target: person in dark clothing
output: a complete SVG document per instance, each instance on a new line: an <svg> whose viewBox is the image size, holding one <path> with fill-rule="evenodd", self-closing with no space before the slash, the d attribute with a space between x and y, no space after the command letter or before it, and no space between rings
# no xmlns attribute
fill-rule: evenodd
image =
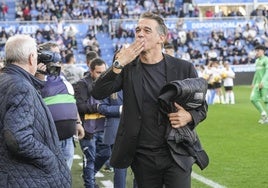
<svg viewBox="0 0 268 188"><path fill-rule="evenodd" d="M96 58L91 61L90 68L90 72L82 79L77 82L74 86L76 102L81 120L85 131L85 137L80 140L80 145L84 155L83 158L83 172L84 186L87 188L95 188L95 174L100 170L103 165L109 158L111 154L110 146L103 143L103 135L104 131L105 117L99 112L98 107L100 105L100 101L93 98L91 94L92 86L93 81L98 78L100 74L106 70L106 65L104 61L100 58Z"/></svg>
<svg viewBox="0 0 268 188"><path fill-rule="evenodd" d="M40 88L43 86L43 82L38 79L34 76L37 69L37 45L34 39L27 35L14 35L7 40L5 47L5 52L6 62L5 66L0 74L0 107L1 105L0 115L0 187L10 187L14 188L29 187L54 187L71 188L71 174L63 155L59 147L59 140L54 122L50 112L39 93Z"/></svg>
<svg viewBox="0 0 268 188"><path fill-rule="evenodd" d="M175 53L175 49L173 45L174 44L168 43L167 42L164 46L164 52L169 55L176 57Z"/></svg>
<svg viewBox="0 0 268 188"><path fill-rule="evenodd" d="M148 12L144 12L141 16L135 29L135 41L127 47L123 47L117 54L113 66L100 76L93 85L92 96L97 99L103 99L115 92L123 90L123 108L119 126L110 161L111 165L116 168L124 168L131 166L133 171L139 188L163 188L190 188L191 184L191 176L192 166L196 160L190 155L178 155L175 161L170 152L166 136L168 134L167 127L178 128L185 126L192 130L202 121L206 118L207 110L207 106L206 102L196 109L186 111L183 107L174 102L176 112L165 115L159 112L159 104L157 100L161 89L164 85L174 80L183 80L187 78L197 78L197 73L193 64L184 60L173 57L162 53L163 44L166 40L167 32L167 28L162 18L155 14ZM180 150L185 150L179 146Z"/></svg>
<svg viewBox="0 0 268 188"><path fill-rule="evenodd" d="M84 130L81 124L80 118L76 104L73 86L67 80L61 71L59 71L59 75L50 74L46 75L44 79L45 83L43 88L40 91L42 97L50 110L55 123L56 128L60 142L59 145L64 155L67 165L71 169L73 163L74 149L74 137L77 137L78 139L82 139L84 135ZM60 66L60 60L61 58L60 53L60 49L57 43L51 41L43 43L38 47L47 52L54 53L54 58L58 53L58 59L53 59L57 62L49 62L56 66ZM38 65L38 73L40 70L40 66L42 63L41 61ZM49 69L47 64L45 64L47 70Z"/></svg>
<svg viewBox="0 0 268 188"><path fill-rule="evenodd" d="M93 51L89 51L86 55L86 62L88 69L88 71L84 72L84 77L88 75L89 73L90 75L90 65L92 60L98 57L98 56L97 52Z"/></svg>
<svg viewBox="0 0 268 188"><path fill-rule="evenodd" d="M122 96L122 91L119 92L115 93L114 93L107 98L101 101L101 103L98 108L101 114L105 115L106 121L104 129L104 137L103 142L108 145L112 148L114 143L120 119L120 115L122 111L123 106L122 105L123 101ZM113 176L114 183L114 187L119 188L126 188L126 186L127 168L121 169L114 168L114 178ZM108 167L109 164L109 159L106 163L106 167L104 169Z"/></svg>

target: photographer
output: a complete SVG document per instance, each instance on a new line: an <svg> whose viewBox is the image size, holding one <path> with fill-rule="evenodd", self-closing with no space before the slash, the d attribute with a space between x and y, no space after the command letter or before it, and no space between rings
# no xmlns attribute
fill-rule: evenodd
<svg viewBox="0 0 268 188"><path fill-rule="evenodd" d="M60 50L57 44L52 42L47 42L39 46L38 63L38 77L44 79L46 85L41 90L41 94L44 100L51 112L55 123L60 142L60 146L65 157L68 166L71 170L73 160L74 150L73 136L76 135L80 139L84 137L84 132L78 112L74 95L74 91L72 85L66 79L61 72L61 61Z"/></svg>

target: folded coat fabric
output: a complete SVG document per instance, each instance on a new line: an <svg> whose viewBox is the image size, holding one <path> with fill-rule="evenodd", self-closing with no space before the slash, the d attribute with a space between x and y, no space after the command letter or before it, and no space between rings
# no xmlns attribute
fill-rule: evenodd
<svg viewBox="0 0 268 188"><path fill-rule="evenodd" d="M182 106L186 110L192 110L199 107L204 104L205 100L205 96L207 91L207 81L202 78L189 78L184 80L179 80L173 81L165 85L161 90L158 99L160 106L161 111L166 114L171 113L177 111L174 105L174 101L175 102ZM170 148L172 156L177 163L178 158L177 155L186 156L184 155L189 155L193 157L196 163L202 170L208 166L209 160L208 156L202 148L195 130L191 130L188 126L181 127L176 129L175 128L171 128L170 124L168 130L167 142Z"/></svg>
<svg viewBox="0 0 268 188"><path fill-rule="evenodd" d="M204 103L208 85L206 80L203 78L197 77L199 78L190 78L182 80L176 80L169 83L164 86L161 90L158 99L161 109L164 113L169 113L174 112L175 108L174 106L174 102L178 103L180 105L186 110L191 110L201 106Z"/></svg>
<svg viewBox="0 0 268 188"><path fill-rule="evenodd" d="M208 166L209 160L207 153L203 149L198 138L197 134L195 130L191 130L188 126L184 126L176 129L174 128L170 129L167 140L167 142L171 151L171 153L175 161L177 161L177 159L176 155L181 155L185 156L189 155L193 157L195 161L195 162L199 167L202 170L206 168Z"/></svg>

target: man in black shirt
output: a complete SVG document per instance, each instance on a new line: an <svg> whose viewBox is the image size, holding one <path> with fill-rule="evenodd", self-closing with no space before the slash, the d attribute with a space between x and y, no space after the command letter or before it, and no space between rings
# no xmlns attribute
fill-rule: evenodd
<svg viewBox="0 0 268 188"><path fill-rule="evenodd" d="M128 47L123 47L117 54L113 66L100 76L93 87L92 94L96 99L102 99L119 90L123 89L123 109L115 143L110 161L111 165L117 168L125 168L131 165L133 171L139 188L162 188L164 184L166 188L187 188L191 186L191 174L192 166L195 161L193 157L189 155L179 155L175 161L171 154L166 140L167 128L169 126L176 128L187 126L192 130L203 120L206 118L207 106L205 102L202 106L196 109L187 111L179 105L175 103L177 111L166 115L161 113L159 109L158 98L161 88L171 81L198 77L193 64L188 62L162 53L162 48L166 38L168 30L162 18L152 13L147 12L141 15L135 30L135 41Z"/></svg>

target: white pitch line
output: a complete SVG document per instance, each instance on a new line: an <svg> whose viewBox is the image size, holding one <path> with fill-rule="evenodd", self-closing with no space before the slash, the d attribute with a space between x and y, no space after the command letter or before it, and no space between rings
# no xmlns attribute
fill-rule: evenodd
<svg viewBox="0 0 268 188"><path fill-rule="evenodd" d="M79 155L75 154L73 157L74 161L76 159L81 159L83 158Z"/></svg>
<svg viewBox="0 0 268 188"><path fill-rule="evenodd" d="M101 181L101 182L104 186L104 188L114 188L113 182L109 180L104 180L106 181Z"/></svg>
<svg viewBox="0 0 268 188"><path fill-rule="evenodd" d="M226 188L226 187L215 182L202 176L197 174L194 172L192 172L191 176L195 179L213 188ZM101 181L101 182L105 187L103 188L113 188L113 182L109 180L105 181ZM104 175L100 172L99 171L96 175L96 177L104 177ZM77 155L73 158L76 159L82 158L78 155ZM79 163L79 166L82 166L82 163Z"/></svg>
<svg viewBox="0 0 268 188"><path fill-rule="evenodd" d="M202 176L197 174L194 172L192 172L191 176L195 179L213 188L226 188L226 187L215 182Z"/></svg>
<svg viewBox="0 0 268 188"><path fill-rule="evenodd" d="M104 177L104 174L100 173L102 172L97 172L95 176L95 177L100 178L100 177Z"/></svg>
<svg viewBox="0 0 268 188"><path fill-rule="evenodd" d="M202 176L197 174L194 172L192 172L191 176L195 179L213 188L226 188L226 187L217 183ZM109 180L105 180L100 182L102 183L104 187L102 188L114 188L113 183L113 182Z"/></svg>

